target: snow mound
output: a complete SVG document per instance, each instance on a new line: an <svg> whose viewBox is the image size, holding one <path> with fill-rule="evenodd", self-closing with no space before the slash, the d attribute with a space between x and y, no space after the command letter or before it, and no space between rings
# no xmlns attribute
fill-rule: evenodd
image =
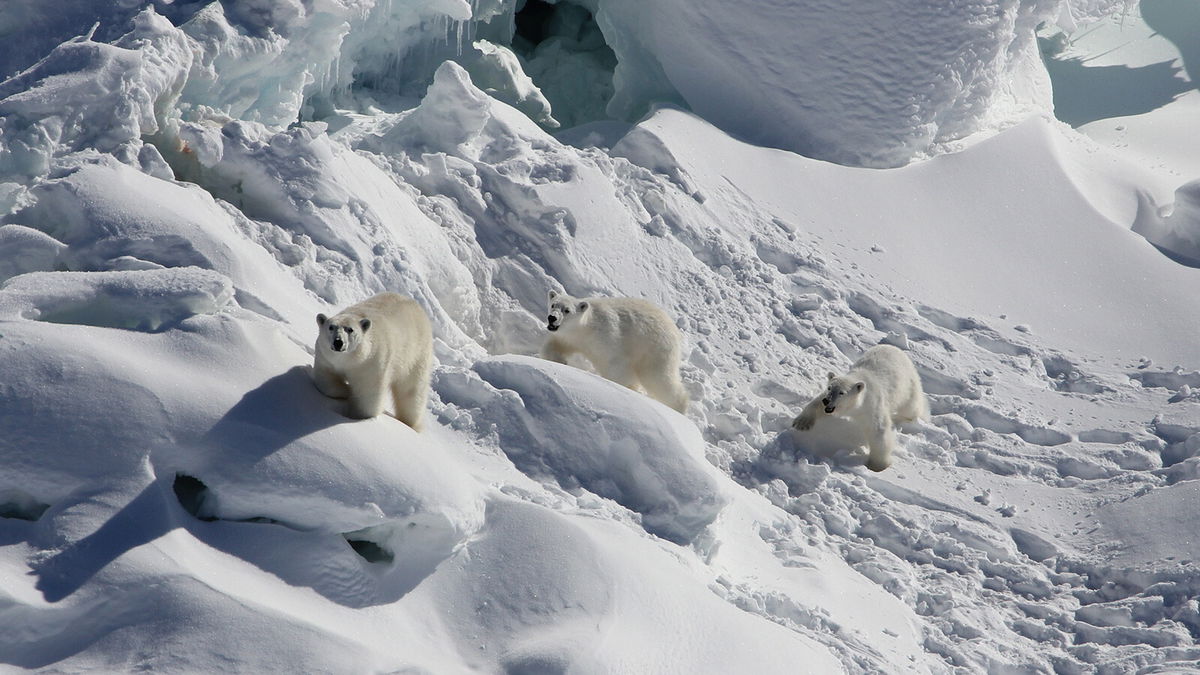
<svg viewBox="0 0 1200 675"><path fill-rule="evenodd" d="M459 628L460 648L471 668L493 672L559 672L576 669L586 672L728 672L789 673L797 671L836 672L842 665L816 642L729 605L708 589L693 582L690 570L667 571L660 565L674 554L649 540L629 536L620 525L598 519L565 517L539 506L506 499L490 503L487 529L469 545L469 555L455 561L435 583L446 622Z"/></svg>
<svg viewBox="0 0 1200 675"><path fill-rule="evenodd" d="M12 224L0 226L0 249L10 252L10 256L0 261L0 281L29 272L55 270L58 266L61 253L67 248L65 244L37 230L20 225Z"/></svg>
<svg viewBox="0 0 1200 675"><path fill-rule="evenodd" d="M479 361L472 367L483 381L475 381L464 373L440 373L436 387L443 400L481 419L494 420L480 431L493 427L510 459L525 473L538 477L552 477L566 490L579 486L641 514L645 530L679 543L691 542L715 519L726 502L714 469L704 460L703 439L692 423L663 405L578 369L527 357L512 356Z"/></svg>
<svg viewBox="0 0 1200 675"><path fill-rule="evenodd" d="M42 321L150 331L157 331L196 315L217 313L229 303L233 289L229 279L217 273L197 268L176 268L168 270L148 270L78 273L64 272L35 272L10 279L0 287L0 295L9 315L17 314Z"/></svg>
<svg viewBox="0 0 1200 675"><path fill-rule="evenodd" d="M1177 256L1180 260L1193 267L1200 266L1200 179L1185 184L1176 190L1174 203L1168 206L1156 209L1144 195L1140 200L1138 217L1132 228L1155 245Z"/></svg>

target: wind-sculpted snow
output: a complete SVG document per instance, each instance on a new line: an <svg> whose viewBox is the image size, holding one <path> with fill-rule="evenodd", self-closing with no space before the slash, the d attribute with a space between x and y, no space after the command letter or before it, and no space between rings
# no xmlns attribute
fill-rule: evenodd
<svg viewBox="0 0 1200 675"><path fill-rule="evenodd" d="M8 312L43 321L139 330L156 331L198 314L213 314L224 308L230 301L233 291L230 281L221 275L203 269L182 267L168 270L133 270L81 273L57 272L36 272L9 279L3 286Z"/></svg>
<svg viewBox="0 0 1200 675"><path fill-rule="evenodd" d="M727 498L721 494L715 471L703 458L703 439L693 425L659 405L654 405L612 383L602 384L576 369L522 357L481 360L473 366L483 382L474 381L459 373L442 375L436 388L444 401L478 409L484 419L507 421L493 428L506 452L517 467L533 476L553 478L567 490L578 485L640 513L647 531L682 544L694 540L719 513Z"/></svg>
<svg viewBox="0 0 1200 675"><path fill-rule="evenodd" d="M1008 124L1006 104L1037 90L1010 79L1030 69L1026 29L1038 18L1083 21L1111 4L1001 3L955 4L930 17L920 7L727 6L587 2L619 64L618 100L636 108L654 90L692 108L665 106L627 131L610 124L552 136L528 116L544 109L503 51L482 72L467 45L483 39L544 67L558 47L525 45L505 27L515 4L502 2L161 3L162 16L125 2L93 35L29 57L27 72L0 85L0 577L0 664L60 671L503 672L1107 672L1183 668L1200 658L1192 507L1200 471L1200 307L1191 255L1189 187L1169 214L1148 201L1144 172L1045 116L1028 120L966 150L890 171L846 167L736 141L711 123L789 133L847 161L897 164L967 132ZM432 316L437 358L428 428L419 434L388 416L352 422L310 384L314 318L385 289L412 295ZM684 333L683 382L693 402L686 417L591 373L588 362L541 362L546 291L644 297L665 308ZM832 372L878 342L905 348L929 392L932 421L901 428L892 469L869 473L861 444L831 417L795 435L789 421ZM585 12L570 10L552 32L602 52ZM50 5L0 4L0 31L21 11L44 19ZM561 141L600 138L612 152ZM84 21L73 4L61 22Z"/></svg>
<svg viewBox="0 0 1200 675"><path fill-rule="evenodd" d="M1178 256L1186 264L1193 266L1200 266L1200 180L1196 180L1179 187L1176 192L1174 202L1168 207L1157 209L1144 197L1140 200L1138 217L1133 226L1134 230L1156 245Z"/></svg>

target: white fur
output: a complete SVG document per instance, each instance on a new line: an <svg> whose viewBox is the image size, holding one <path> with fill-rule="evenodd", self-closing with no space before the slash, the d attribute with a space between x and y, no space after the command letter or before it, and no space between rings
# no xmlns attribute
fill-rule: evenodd
<svg viewBox="0 0 1200 675"><path fill-rule="evenodd" d="M873 471L881 471L890 466L895 443L894 424L929 419L928 404L917 372L908 355L892 345L878 345L867 350L853 365L849 372L841 376L829 373L826 390L810 402L793 422L795 429L808 430L832 405L834 414L848 418L865 434L870 452L866 466Z"/></svg>
<svg viewBox="0 0 1200 675"><path fill-rule="evenodd" d="M383 412L389 393L394 407L395 417L418 431L428 395L432 359L432 332L426 312L412 299L393 293L381 293L348 308L329 318L319 314L317 318L320 331L316 342L313 375L316 386L326 396L347 400L347 416L361 419L374 417ZM334 348L335 335L345 349L338 351Z"/></svg>
<svg viewBox="0 0 1200 675"><path fill-rule="evenodd" d="M558 327L548 337L540 353L543 358L565 364L569 355L577 353L588 359L603 377L635 390L640 386L653 398L681 412L687 412L688 398L679 377L681 336L673 321L661 308L645 300L633 298L593 298L579 299L550 291L548 325Z"/></svg>

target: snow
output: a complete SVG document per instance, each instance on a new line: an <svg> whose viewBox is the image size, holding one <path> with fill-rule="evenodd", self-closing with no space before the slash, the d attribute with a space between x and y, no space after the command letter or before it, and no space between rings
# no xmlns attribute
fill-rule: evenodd
<svg viewBox="0 0 1200 675"><path fill-rule="evenodd" d="M1194 518L1200 451L1199 167L1194 154L1194 47L1181 35L1196 13L1177 1L907 3L587 2L73 2L62 6L17 0L0 6L1 71L16 75L0 84L0 611L2 668L57 671L506 672L1151 672L1195 669L1200 661ZM426 431L417 433L389 416L350 421L310 383L314 318L384 290L410 294L431 314L437 355ZM630 295L662 305L684 334L682 379L693 403L685 416L574 364L539 360L547 290L583 295ZM826 378L875 344L896 344L913 358L930 399L932 420L902 427L891 469L868 472L861 440L835 415L798 434L789 423ZM1125 86L1095 97L1094 79Z"/></svg>
<svg viewBox="0 0 1200 675"><path fill-rule="evenodd" d="M611 33L619 63L613 79L617 89L608 111L618 117L637 118L653 100L676 100L736 137L844 164L881 167L902 165L914 158L937 152L976 133L1004 128L1034 112L1050 109L1051 90L1032 33L1041 22L1053 23L1061 11L1111 12L1123 4L1027 1L930 3L883 2L849 5L840 2L746 3L715 0L644 3L636 0L601 2L600 23Z"/></svg>

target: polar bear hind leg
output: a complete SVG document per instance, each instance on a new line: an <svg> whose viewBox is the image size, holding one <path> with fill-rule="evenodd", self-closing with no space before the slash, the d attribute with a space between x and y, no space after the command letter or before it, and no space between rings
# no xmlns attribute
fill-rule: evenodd
<svg viewBox="0 0 1200 675"><path fill-rule="evenodd" d="M631 365L620 358L593 363L599 374L603 377L635 391L639 391L640 380Z"/></svg>
<svg viewBox="0 0 1200 675"><path fill-rule="evenodd" d="M653 355L661 358L646 357L637 363L636 374L647 394L653 399L682 413L688 412L688 395L679 379L679 355L668 350L664 357L661 353Z"/></svg>
<svg viewBox="0 0 1200 675"><path fill-rule="evenodd" d="M919 387L912 391L905 401L899 406L893 418L896 422L903 423L910 423L918 421L928 421L930 416L927 400L922 390Z"/></svg>
<svg viewBox="0 0 1200 675"><path fill-rule="evenodd" d="M407 388L402 385L397 385L393 390L393 395L396 418L416 431L420 431L422 427L422 418L427 400L427 388L418 385L414 388Z"/></svg>
<svg viewBox="0 0 1200 675"><path fill-rule="evenodd" d="M869 454L866 464L867 468L875 472L880 472L892 465L891 456L896 442L895 433L890 420L885 418L875 420L873 426L868 433L868 442Z"/></svg>
<svg viewBox="0 0 1200 675"><path fill-rule="evenodd" d="M416 431L422 431L422 418L425 410L428 397L430 374L430 368L427 367L412 375L411 379L397 379L391 386L396 418Z"/></svg>
<svg viewBox="0 0 1200 675"><path fill-rule="evenodd" d="M641 382L647 393L653 398L681 413L686 413L689 402L689 398L681 383L678 373L678 364L668 359L643 365L638 374Z"/></svg>

